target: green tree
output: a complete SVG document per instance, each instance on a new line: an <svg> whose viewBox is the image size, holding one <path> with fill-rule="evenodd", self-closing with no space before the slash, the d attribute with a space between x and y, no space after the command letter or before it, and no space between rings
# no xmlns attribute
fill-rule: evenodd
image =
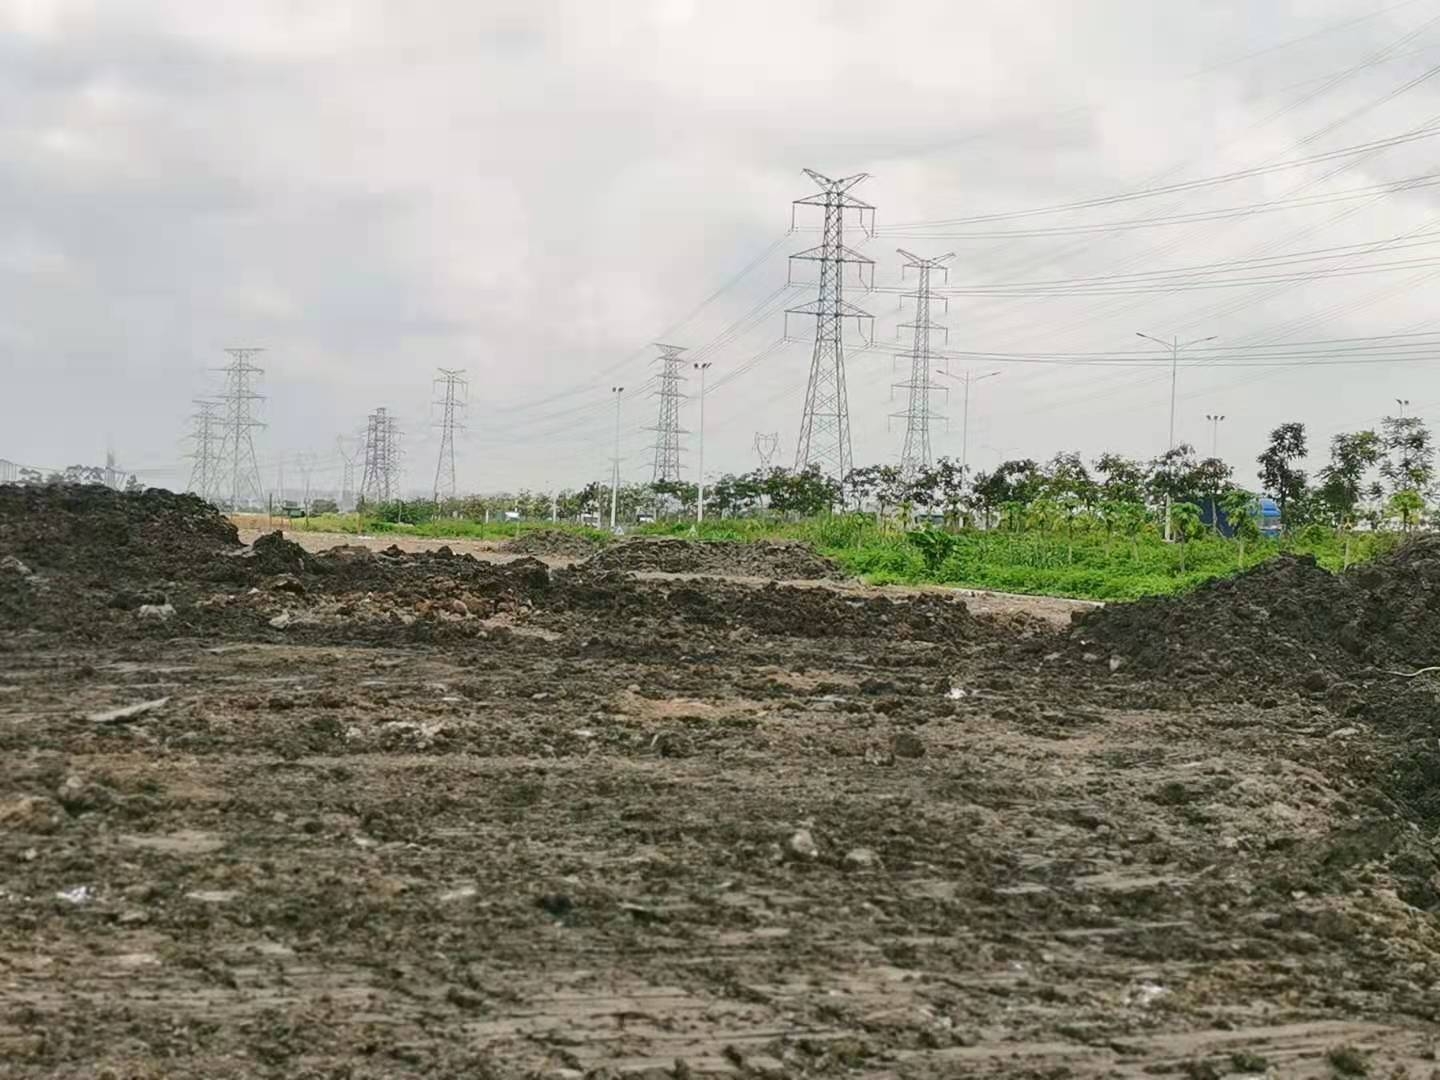
<svg viewBox="0 0 1440 1080"><path fill-rule="evenodd" d="M1336 434L1330 442L1330 462L1319 473L1320 486L1318 496L1328 516L1338 529L1351 528L1357 519L1359 507L1365 492L1365 475L1378 464L1383 454L1383 445L1378 435L1371 429L1359 432Z"/></svg>
<svg viewBox="0 0 1440 1080"><path fill-rule="evenodd" d="M964 468L948 457L943 457L937 461L933 469L936 495L943 510L947 526L953 529L958 528L966 494L966 478Z"/></svg>
<svg viewBox="0 0 1440 1080"><path fill-rule="evenodd" d="M1258 497L1253 493L1236 488L1225 492L1220 498L1220 507L1229 525L1238 547L1237 567L1243 568L1246 544L1257 541L1261 538L1260 526L1257 518L1259 510Z"/></svg>
<svg viewBox="0 0 1440 1080"><path fill-rule="evenodd" d="M1260 467L1259 476L1266 492L1275 499L1279 509L1282 528L1292 525L1292 508L1303 501L1307 490L1308 474L1296 465L1307 454L1307 439L1303 423L1289 421L1271 431L1269 446L1256 458Z"/></svg>
<svg viewBox="0 0 1440 1080"><path fill-rule="evenodd" d="M1190 542L1202 536L1205 532L1201 508L1193 502L1181 502L1172 504L1171 512L1172 532L1179 544L1180 558L1180 570L1182 574L1186 571L1186 553Z"/></svg>
<svg viewBox="0 0 1440 1080"><path fill-rule="evenodd" d="M1115 499L1102 502L1099 511L1101 520L1107 532L1107 540L1117 532L1125 536L1129 541L1133 561L1138 559L1138 549L1139 537L1144 527L1146 519L1146 507L1140 499L1131 500Z"/></svg>
<svg viewBox="0 0 1440 1080"><path fill-rule="evenodd" d="M1399 519L1405 532L1410 532L1425 510L1425 502L1419 492L1414 490L1403 490L1393 494L1388 504L1391 515Z"/></svg>
<svg viewBox="0 0 1440 1080"><path fill-rule="evenodd" d="M1101 455L1094 463L1094 473L1099 476L1099 496L1103 501L1140 503L1144 501L1149 481L1148 471L1141 462L1108 452Z"/></svg>
<svg viewBox="0 0 1440 1080"><path fill-rule="evenodd" d="M1405 491L1427 492L1433 479L1435 452L1430 431L1420 417L1386 417L1382 424L1384 448L1386 455L1381 466L1381 472L1393 494Z"/></svg>

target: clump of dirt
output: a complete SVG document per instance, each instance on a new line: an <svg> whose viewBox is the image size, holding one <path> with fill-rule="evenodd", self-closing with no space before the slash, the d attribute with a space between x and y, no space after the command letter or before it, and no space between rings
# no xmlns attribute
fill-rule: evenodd
<svg viewBox="0 0 1440 1080"><path fill-rule="evenodd" d="M590 537L561 529L538 529L525 532L501 544L499 550L506 553L550 557L581 559L589 558L601 550L602 544Z"/></svg>
<svg viewBox="0 0 1440 1080"><path fill-rule="evenodd" d="M637 538L605 549L588 561L591 568L604 571L676 573L768 578L774 580L839 580L846 576L834 562L819 555L807 544L790 541L702 541L673 538Z"/></svg>

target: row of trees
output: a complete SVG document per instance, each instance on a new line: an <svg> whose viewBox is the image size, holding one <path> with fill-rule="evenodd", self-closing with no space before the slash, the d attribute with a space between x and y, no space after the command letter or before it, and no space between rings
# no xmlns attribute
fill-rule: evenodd
<svg viewBox="0 0 1440 1080"><path fill-rule="evenodd" d="M1258 491L1236 482L1232 467L1216 457L1200 458L1187 443L1147 461L1107 452L1087 462L1076 452L1059 453L1043 464L1033 459L1007 460L990 471L971 472L947 457L909 474L890 464L856 468L840 483L813 467L800 471L776 468L719 476L705 491L707 517L751 516L763 513L794 519L836 510L873 511L880 520L911 522L921 515L950 527L1067 528L1083 518L1110 531L1128 532L1133 521L1154 518L1167 504L1186 521L1191 513L1176 506L1204 507L1203 519L1213 522L1216 507L1232 521L1249 517L1258 494L1274 498L1286 529L1313 523L1345 529L1392 520L1408 530L1423 520L1435 481L1435 452L1431 433L1419 417L1389 417L1378 429L1339 434L1330 439L1328 462L1311 476L1301 465L1311 449L1304 424L1290 421L1275 428L1257 462ZM555 493L527 491L468 497L441 505L413 502L377 508L383 517L419 523L437 515L501 521L510 513L526 520L609 521L610 486L596 482ZM663 482L649 485L621 485L617 499L619 520L694 516L698 495L695 483Z"/></svg>

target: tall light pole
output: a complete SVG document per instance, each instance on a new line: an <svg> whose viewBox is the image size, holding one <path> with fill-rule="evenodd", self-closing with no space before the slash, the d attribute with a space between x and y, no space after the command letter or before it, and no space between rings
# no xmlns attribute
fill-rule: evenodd
<svg viewBox="0 0 1440 1080"><path fill-rule="evenodd" d="M1409 399L1404 399L1396 398L1396 402L1400 410L1400 418L1404 419L1406 415L1406 410L1411 403Z"/></svg>
<svg viewBox="0 0 1440 1080"><path fill-rule="evenodd" d="M971 388L972 384L1002 374L999 370L977 375L967 369L962 376L956 376L944 371L938 373L947 377L963 383L964 387L964 401L962 413L962 476L968 468L968 423L970 407Z"/></svg>
<svg viewBox="0 0 1440 1080"><path fill-rule="evenodd" d="M1172 369L1168 444L1167 453L1175 449L1175 423L1178 374L1178 358L1179 352L1194 345L1216 340L1219 335L1212 335L1181 344L1177 336L1168 342L1142 332L1137 332L1137 336L1156 343L1170 350L1172 354ZM1172 525L1171 514L1171 495L1167 490L1165 508L1164 538L1167 543L1171 540Z"/></svg>
<svg viewBox="0 0 1440 1080"><path fill-rule="evenodd" d="M1212 448L1211 459L1218 457L1218 424L1226 419L1225 414L1206 414L1206 420L1212 425Z"/></svg>
<svg viewBox="0 0 1440 1080"><path fill-rule="evenodd" d="M615 418L614 453L612 479L612 491L610 521L610 527L612 532L616 529L618 510L618 492L620 473L620 440L621 404L624 386L612 386L611 391L615 398L616 407Z"/></svg>
<svg viewBox="0 0 1440 1080"><path fill-rule="evenodd" d="M699 440L697 482L697 523L703 523L704 517L705 492L704 453L705 420L706 372L711 365L711 361L693 363L694 369L699 372L700 383L699 396Z"/></svg>

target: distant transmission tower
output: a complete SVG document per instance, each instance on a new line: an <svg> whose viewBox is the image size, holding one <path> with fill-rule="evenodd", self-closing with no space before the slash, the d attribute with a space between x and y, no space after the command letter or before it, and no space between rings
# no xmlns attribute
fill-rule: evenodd
<svg viewBox="0 0 1440 1080"><path fill-rule="evenodd" d="M946 274L944 264L954 257L952 252L929 260L901 249L897 250L906 261L902 265L902 279L905 269L916 269L918 277L916 292L903 294L915 300L915 318L913 323L901 324L900 329L913 329L913 346L909 356L911 367L909 381L895 386L908 391L905 435L901 459L901 473L908 477L929 466L933 460L931 447L930 426L934 414L931 405L931 392L945 389L932 383L932 359L931 334L935 329L948 333L945 327L935 323L930 319L931 301L931 274L936 270Z"/></svg>
<svg viewBox="0 0 1440 1080"><path fill-rule="evenodd" d="M364 450L364 445L347 447L347 440L343 435L336 439L337 448L342 464L342 479L338 502L342 509L354 502L356 494L354 479L355 475L355 465Z"/></svg>
<svg viewBox="0 0 1440 1080"><path fill-rule="evenodd" d="M780 438L778 433L766 433L756 432L754 439L753 448L757 455L762 470L769 471L779 447Z"/></svg>
<svg viewBox="0 0 1440 1080"><path fill-rule="evenodd" d="M394 420L383 406L369 415L364 448L365 457L361 491L362 498L380 502L390 501L396 495L399 461L398 431Z"/></svg>
<svg viewBox="0 0 1440 1080"><path fill-rule="evenodd" d="M796 470L815 463L827 475L842 479L850 473L853 464L844 359L842 326L845 318L874 318L843 299L843 271L845 263L857 263L860 285L865 286L865 268L870 266L873 287L873 262L842 243L845 210L856 209L861 229L870 235L874 220L874 208L847 193L867 177L867 173L834 180L807 168L806 173L821 189L821 193L794 201L794 206L823 206L822 244L790 257L819 263L818 299L785 313L814 315L816 325L812 362L796 453ZM870 228L866 227L865 213L870 213Z"/></svg>
<svg viewBox="0 0 1440 1080"><path fill-rule="evenodd" d="M190 437L194 448L189 456L194 462L186 490L212 502L217 496L221 472L221 402L197 399L193 402L200 410L191 415L194 427Z"/></svg>
<svg viewBox="0 0 1440 1080"><path fill-rule="evenodd" d="M680 438L684 431L680 426L680 404L686 396L681 389L684 379L680 354L686 349L677 346L655 343L661 354L658 359L662 366L655 395L659 401L655 448L652 482L679 481L681 473L681 451Z"/></svg>
<svg viewBox="0 0 1440 1080"><path fill-rule="evenodd" d="M253 443L253 429L265 426L254 418L255 403L264 399L256 390L255 385L263 371L251 361L263 350L259 348L227 348L231 362L221 369L225 377L225 386L221 398L225 410L221 454L222 469L228 474L221 477L221 486L229 488L229 508L233 513L243 505L262 505L265 500Z"/></svg>
<svg viewBox="0 0 1440 1080"><path fill-rule="evenodd" d="M434 501L438 504L443 498L453 500L457 493L454 453L454 438L457 427L463 429L463 420L457 422L457 411L463 412L469 387L462 369L440 369L434 385L444 384L443 396L434 403L442 407L441 429L442 433L434 485Z"/></svg>

